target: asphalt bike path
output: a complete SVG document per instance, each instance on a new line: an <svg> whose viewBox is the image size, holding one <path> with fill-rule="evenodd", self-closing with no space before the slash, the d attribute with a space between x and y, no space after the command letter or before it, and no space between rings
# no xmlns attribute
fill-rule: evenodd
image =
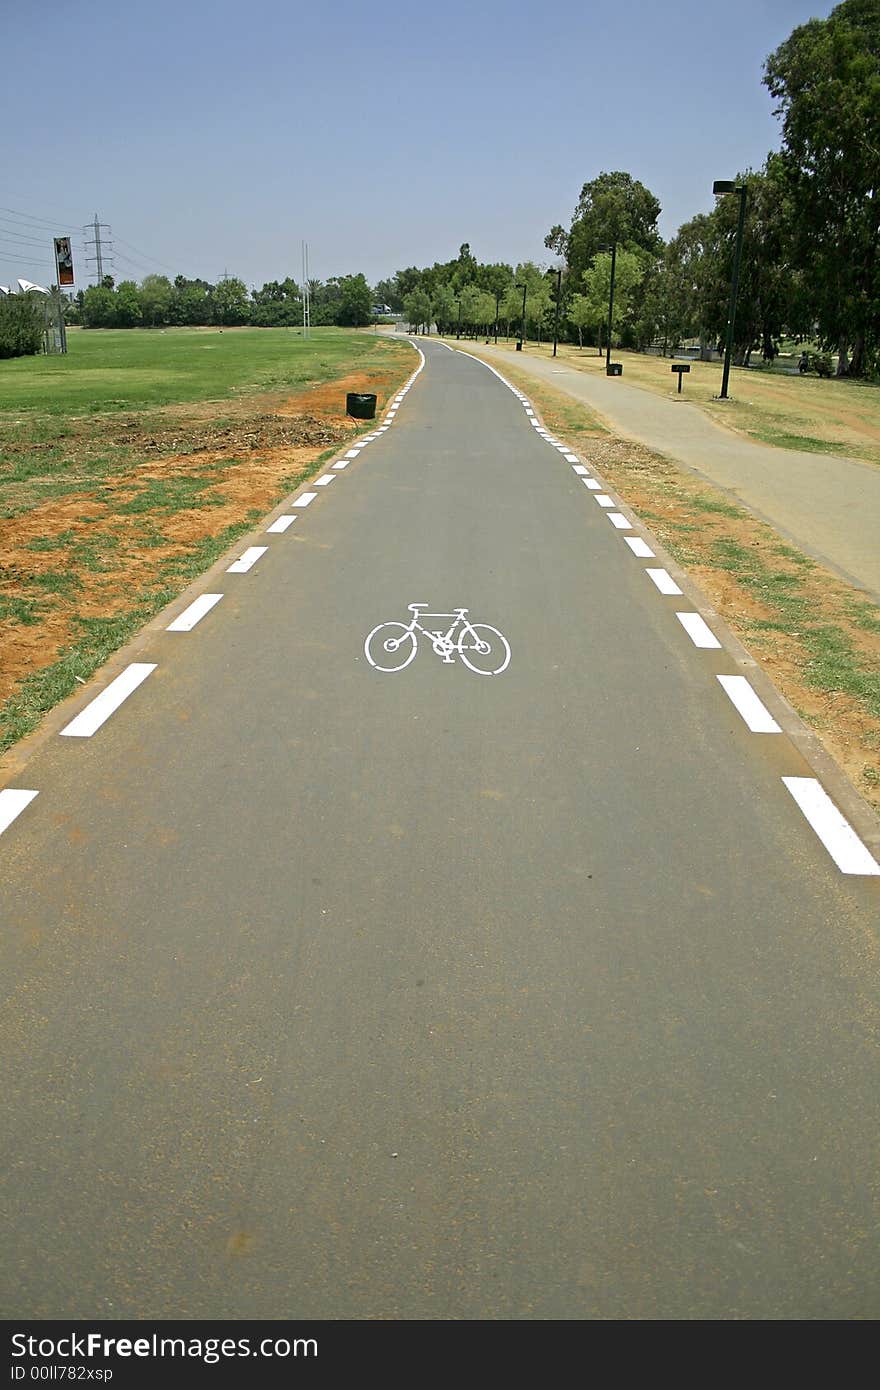
<svg viewBox="0 0 880 1390"><path fill-rule="evenodd" d="M694 602L649 550L643 529L486 365L430 342L424 368L366 445L299 492L231 572L219 566L182 600L51 720L0 796L0 966L4 982L0 1304L6 1317L433 1318L873 1317L879 1309L876 1069L878 865L865 841L815 830L794 794L821 787L788 734L749 727L784 710L767 698L762 716L718 675L758 678L725 646L705 646ZM475 624L426 617L411 661L405 632L417 602ZM121 674L131 691L97 728L95 698ZM383 622L402 624L369 646L365 638Z"/></svg>
<svg viewBox="0 0 880 1390"><path fill-rule="evenodd" d="M683 397L668 399L618 378L614 379L536 358L526 352L516 358L515 367L597 411L614 431L681 463L724 490L812 556L880 601L880 548L876 542L880 524L880 467L862 460L762 445L717 424ZM481 344L475 350L490 359L503 371L512 354ZM748 380L739 378L734 391L748 394Z"/></svg>

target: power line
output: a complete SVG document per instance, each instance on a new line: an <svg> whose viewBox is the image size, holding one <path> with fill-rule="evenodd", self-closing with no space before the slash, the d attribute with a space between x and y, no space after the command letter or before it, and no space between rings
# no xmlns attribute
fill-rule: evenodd
<svg viewBox="0 0 880 1390"><path fill-rule="evenodd" d="M128 248L144 261L148 261L173 274L177 273L175 269L152 256L139 250L136 246L117 235L115 240Z"/></svg>
<svg viewBox="0 0 880 1390"><path fill-rule="evenodd" d="M5 207L0 207L0 211L8 213L17 218L29 224L35 229L39 229L42 227L56 231L60 228L68 224L69 219L59 219L51 221L38 217L34 217L29 214L22 213L18 210Z"/></svg>

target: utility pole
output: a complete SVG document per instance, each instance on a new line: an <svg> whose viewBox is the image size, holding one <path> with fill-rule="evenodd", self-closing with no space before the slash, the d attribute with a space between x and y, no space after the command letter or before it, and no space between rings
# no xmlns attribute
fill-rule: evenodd
<svg viewBox="0 0 880 1390"><path fill-rule="evenodd" d="M93 237L86 240L86 246L92 246L96 249L94 256L86 256L87 263L94 264L96 271L96 282L100 287L104 274L104 260L106 255L108 259L112 260L112 245L109 241L110 225L100 223L97 212L93 223L87 225L84 229L84 236L89 231L93 231ZM103 228L109 234L102 243L101 232ZM106 252L105 247L110 243L110 252Z"/></svg>
<svg viewBox="0 0 880 1390"><path fill-rule="evenodd" d="M303 338L310 338L310 299L309 276L309 259L308 244L304 239L301 244L302 248L303 301Z"/></svg>

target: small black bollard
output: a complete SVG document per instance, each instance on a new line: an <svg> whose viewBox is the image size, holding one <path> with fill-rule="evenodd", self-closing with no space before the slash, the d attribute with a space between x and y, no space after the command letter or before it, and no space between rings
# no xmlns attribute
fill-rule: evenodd
<svg viewBox="0 0 880 1390"><path fill-rule="evenodd" d="M689 373L691 369L689 364L673 364L670 370L674 373L678 373L678 394L681 394L682 388L682 373Z"/></svg>

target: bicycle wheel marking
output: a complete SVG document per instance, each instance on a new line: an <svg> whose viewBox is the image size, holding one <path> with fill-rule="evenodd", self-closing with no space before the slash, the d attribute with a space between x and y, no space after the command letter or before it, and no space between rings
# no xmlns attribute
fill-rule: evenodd
<svg viewBox="0 0 880 1390"><path fill-rule="evenodd" d="M364 653L369 663L375 670L385 673L395 673L402 670L412 662L418 651L419 637L444 664L454 664L456 656L470 672L480 675L498 675L508 668L511 656L510 646L505 636L496 628L487 624L472 622L465 607L441 612L430 610L427 604L415 603L408 605L411 616L409 624L392 620L379 623L364 639ZM441 619L437 627L423 624Z"/></svg>

